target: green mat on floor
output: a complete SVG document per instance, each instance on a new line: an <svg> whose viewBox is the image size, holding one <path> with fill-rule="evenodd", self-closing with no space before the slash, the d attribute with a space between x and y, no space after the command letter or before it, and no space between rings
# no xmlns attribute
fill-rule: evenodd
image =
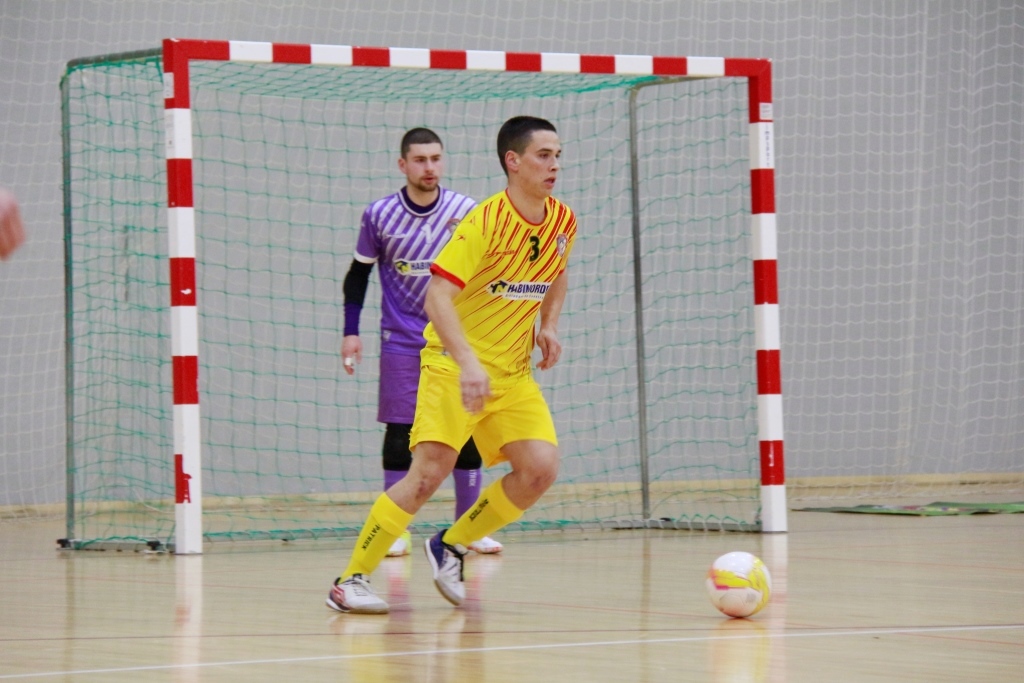
<svg viewBox="0 0 1024 683"><path fill-rule="evenodd" d="M969 503L947 502L934 502L929 504L919 505L863 505L848 507L799 508L794 510L802 511L860 513L923 516L936 516L1011 513L1024 513L1024 502L1006 503Z"/></svg>

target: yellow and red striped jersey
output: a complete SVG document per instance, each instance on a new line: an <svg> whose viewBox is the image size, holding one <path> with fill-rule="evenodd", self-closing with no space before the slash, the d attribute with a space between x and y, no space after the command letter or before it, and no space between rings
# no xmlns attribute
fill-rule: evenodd
<svg viewBox="0 0 1024 683"><path fill-rule="evenodd" d="M520 215L513 205L507 193L503 191L482 202L461 221L448 243L434 261L430 271L463 288L453 301L467 340L493 382L513 381L531 372L530 359L534 344L534 327L541 303L551 284L566 267L576 237L577 225L575 215L569 207L550 196L546 201L546 216L541 224L532 224ZM432 323L424 331L426 346L421 355L424 364L459 368L454 360L447 355Z"/></svg>

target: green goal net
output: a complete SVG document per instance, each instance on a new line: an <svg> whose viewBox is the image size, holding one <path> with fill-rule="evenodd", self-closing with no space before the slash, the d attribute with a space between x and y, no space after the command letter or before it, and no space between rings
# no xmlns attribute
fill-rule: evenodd
<svg viewBox="0 0 1024 683"><path fill-rule="evenodd" d="M356 532L381 485L382 426L376 423L379 288L374 275L363 314L364 361L353 378L341 369L342 281L351 261L361 214L368 202L397 190L405 180L396 169L399 139L408 127L425 125L442 135L447 156L444 185L481 200L505 187L493 142L501 122L516 114L540 115L556 123L563 146L563 170L555 194L577 212L580 232L569 271L570 289L559 328L565 350L559 367L538 375L556 419L563 461L557 485L508 532L576 527L759 528L759 463L750 227L750 163L747 83L739 78L667 79L650 76L492 72L196 61L191 68L204 533L205 540L343 536ZM64 110L68 361L68 546L79 548L170 544L175 524L163 83L159 51L77 60L69 65L62 84ZM443 487L415 521L421 531L449 522L453 510L451 489ZM484 475L486 482L506 471L500 466Z"/></svg>

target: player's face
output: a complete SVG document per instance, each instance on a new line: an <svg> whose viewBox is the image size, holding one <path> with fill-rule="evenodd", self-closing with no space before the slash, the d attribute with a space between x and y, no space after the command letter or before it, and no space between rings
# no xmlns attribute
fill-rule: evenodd
<svg viewBox="0 0 1024 683"><path fill-rule="evenodd" d="M437 143L411 145L405 157L399 159L399 168L406 175L408 184L421 192L430 193L437 189L443 172L443 150L441 145Z"/></svg>
<svg viewBox="0 0 1024 683"><path fill-rule="evenodd" d="M523 189L537 196L546 197L552 195L560 167L561 146L557 133L545 130L538 130L533 133L531 140L521 155L515 155L512 161L515 166L519 182Z"/></svg>

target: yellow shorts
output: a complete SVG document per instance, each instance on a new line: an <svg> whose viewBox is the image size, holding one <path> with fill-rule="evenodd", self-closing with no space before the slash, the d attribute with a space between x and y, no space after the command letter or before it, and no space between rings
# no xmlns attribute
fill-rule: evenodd
<svg viewBox="0 0 1024 683"><path fill-rule="evenodd" d="M504 445L518 440L541 440L557 446L557 438L551 414L538 384L530 377L508 386L491 387L492 394L479 413L468 413L463 406L458 372L445 367L423 366L420 373L416 410L410 441L411 448L424 441L434 441L446 444L458 452L472 435L486 467L507 460L500 450Z"/></svg>

